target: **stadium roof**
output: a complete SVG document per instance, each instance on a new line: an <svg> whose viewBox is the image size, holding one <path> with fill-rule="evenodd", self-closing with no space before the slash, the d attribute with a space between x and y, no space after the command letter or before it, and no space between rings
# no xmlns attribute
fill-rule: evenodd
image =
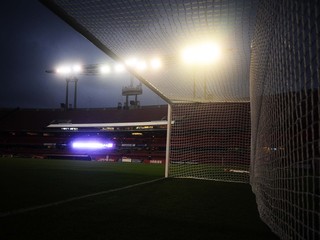
<svg viewBox="0 0 320 240"><path fill-rule="evenodd" d="M139 122L132 122L108 123L78 123L80 124L66 123L50 124L46 127L51 128L97 128L116 127L138 126L147 126L149 125L154 126L165 125L167 124L167 120L163 120L159 121L155 121Z"/></svg>
<svg viewBox="0 0 320 240"><path fill-rule="evenodd" d="M64 0L40 0L49 8L114 60L124 63L127 58L133 56L140 56L144 58L149 58L156 56L162 59L163 67L157 71L139 72L129 67L129 71L148 87L169 103L184 102L220 102L249 101L249 71L251 40L255 18L256 0L241 1L237 0L177 0L173 1L159 0L151 0L147 1L135 0L108 1L88 0L68 1ZM217 60L215 64L204 67L186 65L180 59L183 46L207 42L215 42L221 49L221 58Z"/></svg>
<svg viewBox="0 0 320 240"><path fill-rule="evenodd" d="M145 122L166 120L167 114L167 107L165 104L160 106L152 106L142 107L138 109L132 109L128 110L112 108L100 109L77 109L67 111L60 109L39 109L41 110L33 109L0 109L0 131L43 131L48 125L53 124L92 124L101 123L105 124L110 123L114 123Z"/></svg>

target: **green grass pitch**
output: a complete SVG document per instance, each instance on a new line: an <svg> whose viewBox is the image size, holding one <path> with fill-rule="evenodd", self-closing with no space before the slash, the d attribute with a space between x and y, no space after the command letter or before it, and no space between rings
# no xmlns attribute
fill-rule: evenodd
<svg viewBox="0 0 320 240"><path fill-rule="evenodd" d="M52 206L10 215L3 215L19 209L24 209L95 193L121 188L135 184L162 178L164 174L164 165L94 162L59 160L30 159L0 158L0 185L1 189L0 206L0 239L149 239L265 239L271 240L277 238L259 218L254 197L248 184L233 183L188 179L165 179L129 188L67 202Z"/></svg>

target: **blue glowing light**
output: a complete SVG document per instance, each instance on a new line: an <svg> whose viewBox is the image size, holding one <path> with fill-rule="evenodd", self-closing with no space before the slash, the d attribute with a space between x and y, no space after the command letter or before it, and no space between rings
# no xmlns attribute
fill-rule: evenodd
<svg viewBox="0 0 320 240"><path fill-rule="evenodd" d="M80 140L78 141L74 141L72 144L72 148L77 149L84 149L93 150L106 149L113 148L114 144L109 142L105 143L101 142L92 140L91 141L89 140L85 141L85 140L80 141Z"/></svg>

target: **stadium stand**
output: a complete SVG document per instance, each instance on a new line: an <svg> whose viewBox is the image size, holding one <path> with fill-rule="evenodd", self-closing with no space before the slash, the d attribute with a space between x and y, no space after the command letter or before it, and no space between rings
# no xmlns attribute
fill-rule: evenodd
<svg viewBox="0 0 320 240"><path fill-rule="evenodd" d="M28 157L108 161L142 162L149 163L165 163L167 125L167 105L160 106L146 106L128 110L112 108L106 109L72 109L67 110L59 109L0 109L0 155L5 156L21 156ZM176 163L197 162L189 159L207 159L205 163L215 163L223 161L225 165L241 160L244 170L249 170L250 156L250 120L249 103L220 103L213 106L211 110L211 116L220 116L222 109L227 108L245 115L244 121L240 122L235 118L231 125L219 117L211 121L211 125L206 124L198 125L191 122L188 132L185 136L176 136L171 139L172 153L172 161ZM112 148L103 147L97 149L73 148L73 143L78 140L87 141L96 141L108 143L112 143ZM172 120L175 132L179 132L181 124L187 120L186 116L193 117L183 109L176 112ZM187 143L193 141L191 135L199 132L203 133L201 142L194 143L194 149L186 149ZM186 154L191 156L180 158L181 154ZM192 150L193 156L189 155Z"/></svg>
<svg viewBox="0 0 320 240"><path fill-rule="evenodd" d="M316 0L293 1L289 0L250 0L246 1L228 0L194 0L172 1L157 0L143 1L138 0L106 1L94 1L80 0L76 2L61 0L40 0L51 10L115 61L124 62L127 57L133 55L149 56L161 52L164 68L156 74L151 71L142 72L129 68L129 72L169 104L168 118L176 121L171 134L171 156L169 176L247 182L237 174L241 169L237 163L226 173L222 167L210 165L210 160L217 157L217 148L213 148L214 141L202 138L209 128L212 132L218 128L226 131L228 125L243 128L247 119L247 111L244 107L241 111L229 107L236 103L250 102L251 128L251 145L250 184L256 196L256 202L261 218L280 239L320 239L320 184L319 151L320 145L319 130L320 108L319 99L320 81L319 68L320 64L319 19L320 2ZM222 58L211 66L186 67L179 59L179 49L195 41L191 48L201 49L198 44L207 43L208 38L221 44ZM241 165L248 162L248 151L241 156ZM199 151L198 142L205 142L206 148ZM199 161L199 157L203 164L194 165L191 161ZM244 140L240 136L237 141L240 147ZM225 143L235 136L232 132ZM238 130L239 135L248 135ZM186 160L186 164L175 164ZM219 106L224 109L219 113ZM226 127L218 127L220 123Z"/></svg>
<svg viewBox="0 0 320 240"><path fill-rule="evenodd" d="M0 154L4 155L47 158L60 158L87 160L122 161L151 162L163 163L165 158L166 124L167 106L148 106L137 109L126 110L113 108L103 109L80 109L67 111L60 109L4 109L0 110ZM108 141L113 144L113 148L89 149L73 149L72 144L76 139L80 139L88 141Z"/></svg>

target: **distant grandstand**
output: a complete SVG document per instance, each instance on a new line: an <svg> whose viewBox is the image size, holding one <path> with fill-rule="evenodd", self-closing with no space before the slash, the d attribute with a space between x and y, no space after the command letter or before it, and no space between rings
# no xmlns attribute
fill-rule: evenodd
<svg viewBox="0 0 320 240"><path fill-rule="evenodd" d="M98 109L75 109L71 110L59 109L0 109L0 156L62 159L69 159L103 161L114 162L165 163L166 157L167 115L168 108L165 104L160 106L145 106L130 110L114 108ZM250 154L250 124L249 103L220 103L212 106L211 112L212 116L221 116L221 109L227 108L245 115L245 121L241 123L235 117L232 121L228 113L222 114L235 124L227 125L223 118L213 118L212 124L196 125L192 124L185 136L181 136L173 134L171 140L171 156L173 163L196 164L200 162L207 163L214 163L221 162L225 165L238 162L240 158L244 164L241 169L249 170ZM173 110L172 129L173 133L180 132L181 124L192 117L189 112ZM189 136L199 132L206 133L200 145L193 149L186 148L188 142L192 140ZM171 168L172 173L177 168ZM241 131L241 139L238 138ZM181 154L186 156L181 158Z"/></svg>
<svg viewBox="0 0 320 240"><path fill-rule="evenodd" d="M79 109L66 111L62 109L44 109L40 110L32 109L4 109L0 110L0 154L4 156L14 156L67 159L139 162L164 163L165 155L166 130L167 124L166 118L167 110L167 106L154 106L150 107L142 107L138 109L126 110L113 108L103 109ZM75 147L75 141L81 141L91 145L79 147ZM93 140L96 144L108 141L108 148L103 145L92 146Z"/></svg>
<svg viewBox="0 0 320 240"><path fill-rule="evenodd" d="M170 123L172 115L174 123L171 133L168 127L170 158L169 176L230 181L248 182L246 177L240 175L248 169L250 153L250 184L255 195L260 217L281 239L320 239L320 170L319 166L320 152L319 124L320 114L319 94L320 90L320 80L319 1L309 0L300 1L282 0L251 0L245 1L227 0L139 1L141 0L100 1L79 0L75 2L62 0L41 0L48 8L115 61L124 63L129 56L148 56L161 54L164 68L156 74L151 71L137 71L130 67L127 71L169 104L168 117ZM199 61L191 67L180 56L180 51L184 53L182 57L189 63L199 59L198 52L204 52L205 59L209 60L206 53L218 51L200 51L208 49L215 49L216 44L220 45L222 57L211 65L202 65L203 61ZM250 107L243 107L250 102ZM247 149L250 141L251 149Z"/></svg>

